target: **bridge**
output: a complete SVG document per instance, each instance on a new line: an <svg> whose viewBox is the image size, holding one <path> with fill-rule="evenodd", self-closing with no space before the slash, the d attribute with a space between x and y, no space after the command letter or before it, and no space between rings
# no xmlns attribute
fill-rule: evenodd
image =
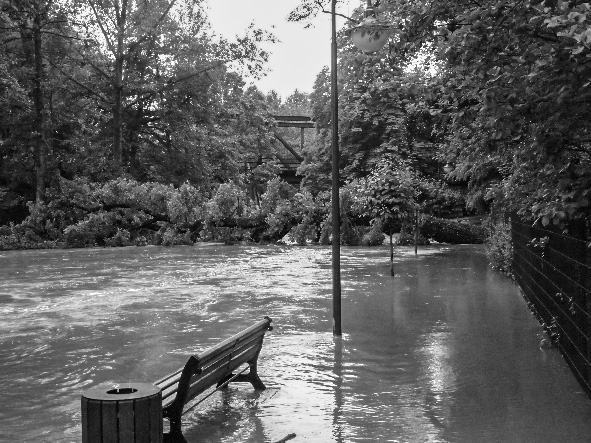
<svg viewBox="0 0 591 443"><path fill-rule="evenodd" d="M281 168L280 177L290 184L299 185L301 178L296 175L297 169L303 160L302 154L305 140L305 129L316 127L310 116L287 116L273 115L277 128L274 132L275 139L277 142L274 157L260 157L256 159L250 159L245 162L245 170L253 169L260 165L271 161L278 160ZM281 128L300 128L300 135L299 146L297 147L290 143L281 132Z"/></svg>

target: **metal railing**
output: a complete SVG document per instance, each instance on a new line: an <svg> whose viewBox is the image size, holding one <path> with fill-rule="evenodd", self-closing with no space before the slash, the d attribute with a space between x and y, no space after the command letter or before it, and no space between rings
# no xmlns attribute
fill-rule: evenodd
<svg viewBox="0 0 591 443"><path fill-rule="evenodd" d="M569 232L579 232L577 236L566 235L558 228L527 224L516 216L511 216L511 235L513 250L512 268L515 279L530 306L542 324L552 343L559 349L586 393L591 397L591 251L589 240L585 238L584 225L574 227Z"/></svg>

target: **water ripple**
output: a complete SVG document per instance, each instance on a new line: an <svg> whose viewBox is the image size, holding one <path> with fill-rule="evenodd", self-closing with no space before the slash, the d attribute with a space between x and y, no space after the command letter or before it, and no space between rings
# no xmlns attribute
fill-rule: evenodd
<svg viewBox="0 0 591 443"><path fill-rule="evenodd" d="M412 248L396 248L395 262L396 276L390 278L389 251L385 248L342 248L343 304L343 338L332 336L331 248L323 247L199 245L192 247L164 248L159 247L49 251L0 252L0 350L0 389L9 408L0 409L2 442L71 442L80 440L80 393L103 382L152 381L184 364L188 354L200 352L266 315L274 318L275 330L266 337L259 368L268 390L255 392L247 386L233 385L225 392L215 394L184 418L188 441L269 443L295 431L300 442L447 442L584 441L591 434L590 407L558 355L540 353L537 345L539 328L510 282L486 270L486 260L479 247L423 247L416 258Z"/></svg>

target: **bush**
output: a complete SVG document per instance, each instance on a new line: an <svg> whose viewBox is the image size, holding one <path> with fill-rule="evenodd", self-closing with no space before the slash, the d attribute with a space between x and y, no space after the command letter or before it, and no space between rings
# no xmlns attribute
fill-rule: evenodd
<svg viewBox="0 0 591 443"><path fill-rule="evenodd" d="M260 211L253 203L250 199L245 190L232 183L226 183L219 186L210 200L205 203L203 217L203 228L200 233L202 240L209 241L224 241L225 243L232 244L241 241L249 241L251 237L251 229L255 228L260 222Z"/></svg>
<svg viewBox="0 0 591 443"><path fill-rule="evenodd" d="M310 226L304 223L300 223L292 228L289 233L288 236L289 239L297 244L297 245L304 246L306 245L310 236Z"/></svg>
<svg viewBox="0 0 591 443"><path fill-rule="evenodd" d="M93 183L83 179L68 180L61 179L58 186L48 189L48 203L28 204L30 215L21 223L10 228L5 228L0 235L0 249L18 249L40 247L54 247L63 244L67 247L84 247L98 245L114 246L141 245L154 242L157 237L156 233L164 226L173 226L176 232L167 234L164 242L174 244L192 244L201 228L204 212L205 196L196 188L188 184L182 185L179 189L158 183L142 183L124 178L119 178L103 183ZM162 242L162 234L158 240Z"/></svg>
<svg viewBox="0 0 591 443"><path fill-rule="evenodd" d="M176 192L174 192L167 203L167 209L170 216L170 221L184 226L189 226L201 222L204 218L204 209L205 199L203 193L196 188L185 182Z"/></svg>
<svg viewBox="0 0 591 443"><path fill-rule="evenodd" d="M21 224L17 225L11 223L10 226L4 226L0 227L0 250L33 249L45 249L59 247L56 241L42 239L33 229L26 225Z"/></svg>
<svg viewBox="0 0 591 443"><path fill-rule="evenodd" d="M347 218L342 218L341 231L341 244L351 246L357 246L361 244L362 236L363 235L362 228L358 226L354 226L351 221Z"/></svg>
<svg viewBox="0 0 591 443"><path fill-rule="evenodd" d="M427 215L424 219L420 228L420 233L425 237L440 243L459 244L480 244L484 243L485 235L484 229L481 227L455 221L436 218Z"/></svg>
<svg viewBox="0 0 591 443"><path fill-rule="evenodd" d="M383 232L384 228L382 220L378 219L374 219L371 223L369 230L363 234L361 241L361 245L366 246L375 246L382 245L384 241L384 234Z"/></svg>
<svg viewBox="0 0 591 443"><path fill-rule="evenodd" d="M106 246L114 247L118 247L129 246L133 244L130 240L131 236L129 230L117 228L116 233L112 237L106 238L104 240Z"/></svg>
<svg viewBox="0 0 591 443"><path fill-rule="evenodd" d="M492 268L511 275L511 265L513 253L511 238L511 227L510 223L502 219L495 221L488 219L484 224L486 235L486 253Z"/></svg>
<svg viewBox="0 0 591 443"><path fill-rule="evenodd" d="M101 241L114 235L118 231L115 227L115 214L104 211L100 211L96 213L91 213L86 219L79 222L74 225L68 226L64 231L65 242L67 247L85 247L97 245L97 241Z"/></svg>
<svg viewBox="0 0 591 443"><path fill-rule="evenodd" d="M395 244L401 246L414 246L415 242L415 238L414 233L408 233L404 232L396 239ZM430 244L429 240L423 235L419 234L417 240L417 244L422 246Z"/></svg>
<svg viewBox="0 0 591 443"><path fill-rule="evenodd" d="M328 245L331 243L332 227L331 223L327 220L322 224L321 231L319 239L319 243L322 245Z"/></svg>
<svg viewBox="0 0 591 443"><path fill-rule="evenodd" d="M190 233L186 232L184 233L180 232L174 227L169 227L163 228L158 232L158 237L157 244L160 244L164 246L185 245L193 245L194 243L190 237Z"/></svg>

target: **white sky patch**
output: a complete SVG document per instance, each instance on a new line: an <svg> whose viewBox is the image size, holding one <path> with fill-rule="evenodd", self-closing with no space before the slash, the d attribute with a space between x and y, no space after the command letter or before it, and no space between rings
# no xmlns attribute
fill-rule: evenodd
<svg viewBox="0 0 591 443"><path fill-rule="evenodd" d="M254 22L256 27L272 31L281 42L267 45L263 48L270 53L267 76L259 80L247 80L253 82L264 94L274 89L284 100L296 89L302 92L311 92L317 75L323 67L330 65L330 35L331 31L330 14L320 14L314 21L314 27L306 29L304 23L292 23L287 21L288 14L299 4L299 0L208 0L209 6L208 15L213 31L229 39L237 35L243 35L246 28ZM357 7L366 3L359 0L348 0L337 7L337 12L348 16ZM338 18L337 25L341 28L345 23L345 19Z"/></svg>

